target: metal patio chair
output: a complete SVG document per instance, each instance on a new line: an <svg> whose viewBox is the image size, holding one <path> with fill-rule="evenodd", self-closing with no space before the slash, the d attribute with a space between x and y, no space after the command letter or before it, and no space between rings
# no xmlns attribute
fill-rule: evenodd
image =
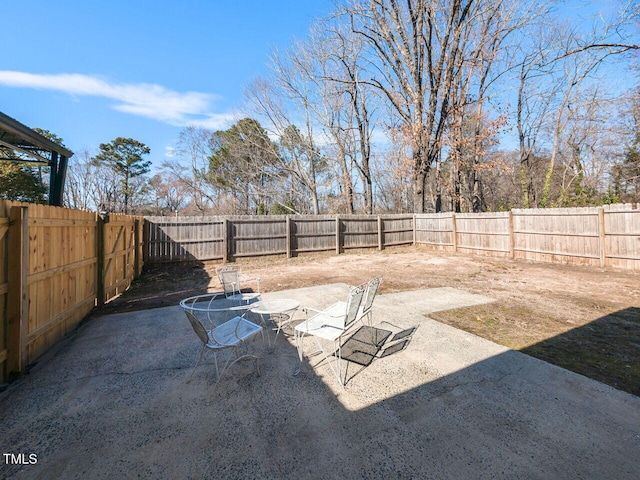
<svg viewBox="0 0 640 480"><path fill-rule="evenodd" d="M365 285L352 287L348 295L346 302L340 301L321 311L306 307L305 311L316 311L314 315L296 326L294 330L300 364L294 375L298 374L301 368L303 359L303 340L306 335L313 336L319 348L341 386L345 386L341 373L341 345L345 335L357 321L359 309L365 292ZM331 350L326 349L327 342L333 346ZM329 360L331 356L335 357L334 361Z"/></svg>
<svg viewBox="0 0 640 480"><path fill-rule="evenodd" d="M249 303L260 298L260 278L247 278L243 277L239 269L235 267L226 266L221 268L217 272L218 276L226 297L230 300L240 302ZM256 291L252 292L243 292L242 284L246 282L256 282Z"/></svg>
<svg viewBox="0 0 640 480"><path fill-rule="evenodd" d="M216 373L216 386L227 369L240 360L249 358L254 360L257 375L260 375L257 355L247 353L245 342L260 332L264 345L264 338L263 327L239 316L234 317L209 330L202 323L191 311L185 310L186 315L190 323L203 345L198 360L187 381L189 383L196 369L201 362L206 350L213 350ZM218 353L227 350L228 354L222 370L218 365ZM246 352L239 356L239 350L242 345Z"/></svg>
<svg viewBox="0 0 640 480"><path fill-rule="evenodd" d="M373 323L373 316L372 312L373 308L373 303L380 285L382 282L382 277L378 276L368 281L366 285L366 289L358 312L357 320L363 320L366 316L370 327Z"/></svg>

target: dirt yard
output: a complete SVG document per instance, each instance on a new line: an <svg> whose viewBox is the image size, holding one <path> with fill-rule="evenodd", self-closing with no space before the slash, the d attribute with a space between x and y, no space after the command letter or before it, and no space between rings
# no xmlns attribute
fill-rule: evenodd
<svg viewBox="0 0 640 480"><path fill-rule="evenodd" d="M605 383L640 397L640 273L560 265L537 264L484 257L472 257L431 251L423 248L397 247L382 251L352 252L338 256L327 254L306 255L291 259L273 257L238 261L235 265L247 276L261 278L261 291L276 291L328 283L342 282L354 285L361 283L376 275L383 275L382 293L447 286L493 297L497 302L465 309L452 310L429 315L434 319ZM96 315L175 305L186 296L221 290L215 271L220 264L213 263L203 265L171 266L147 270L123 295L97 310Z"/></svg>

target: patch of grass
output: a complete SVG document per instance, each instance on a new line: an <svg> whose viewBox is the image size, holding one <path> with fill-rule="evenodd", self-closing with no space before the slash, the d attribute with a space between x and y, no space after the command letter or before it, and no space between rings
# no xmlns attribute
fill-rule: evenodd
<svg viewBox="0 0 640 480"><path fill-rule="evenodd" d="M561 367L604 383L624 391L640 396L640 308L628 308L602 317L575 328L569 328L562 319L550 317L546 318L522 305L507 305L501 302L492 304L434 313L429 316L434 319Z"/></svg>
<svg viewBox="0 0 640 480"><path fill-rule="evenodd" d="M562 334L545 340L522 350L525 353L628 392L640 396L640 308L628 308L599 318L585 325L568 331Z"/></svg>

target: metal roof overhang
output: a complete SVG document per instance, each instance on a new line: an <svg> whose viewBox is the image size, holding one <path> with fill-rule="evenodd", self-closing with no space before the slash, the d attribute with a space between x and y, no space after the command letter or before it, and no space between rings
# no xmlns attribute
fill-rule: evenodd
<svg viewBox="0 0 640 480"><path fill-rule="evenodd" d="M45 165L50 167L49 204L58 206L62 205L64 185L68 160L74 153L59 145L12 118L0 112L0 160ZM3 151L8 149L18 152L23 157L17 158L3 155ZM26 159L25 155L31 158Z"/></svg>

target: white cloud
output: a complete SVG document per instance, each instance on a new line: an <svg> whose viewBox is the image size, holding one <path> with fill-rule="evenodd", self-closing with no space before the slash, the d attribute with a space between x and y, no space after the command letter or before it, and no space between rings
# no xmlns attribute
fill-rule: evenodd
<svg viewBox="0 0 640 480"><path fill-rule="evenodd" d="M165 157L170 158L174 157L177 155L177 151L175 147L168 145L170 146L165 146Z"/></svg>
<svg viewBox="0 0 640 480"><path fill-rule="evenodd" d="M232 113L213 113L211 109L216 96L198 92L176 92L155 84L121 84L111 83L98 77L79 74L35 74L13 71L0 71L0 85L18 88L27 88L59 91L75 96L95 96L107 98L119 102L111 106L117 111L153 119L172 125L181 127L191 125L213 129L227 128L237 116Z"/></svg>

